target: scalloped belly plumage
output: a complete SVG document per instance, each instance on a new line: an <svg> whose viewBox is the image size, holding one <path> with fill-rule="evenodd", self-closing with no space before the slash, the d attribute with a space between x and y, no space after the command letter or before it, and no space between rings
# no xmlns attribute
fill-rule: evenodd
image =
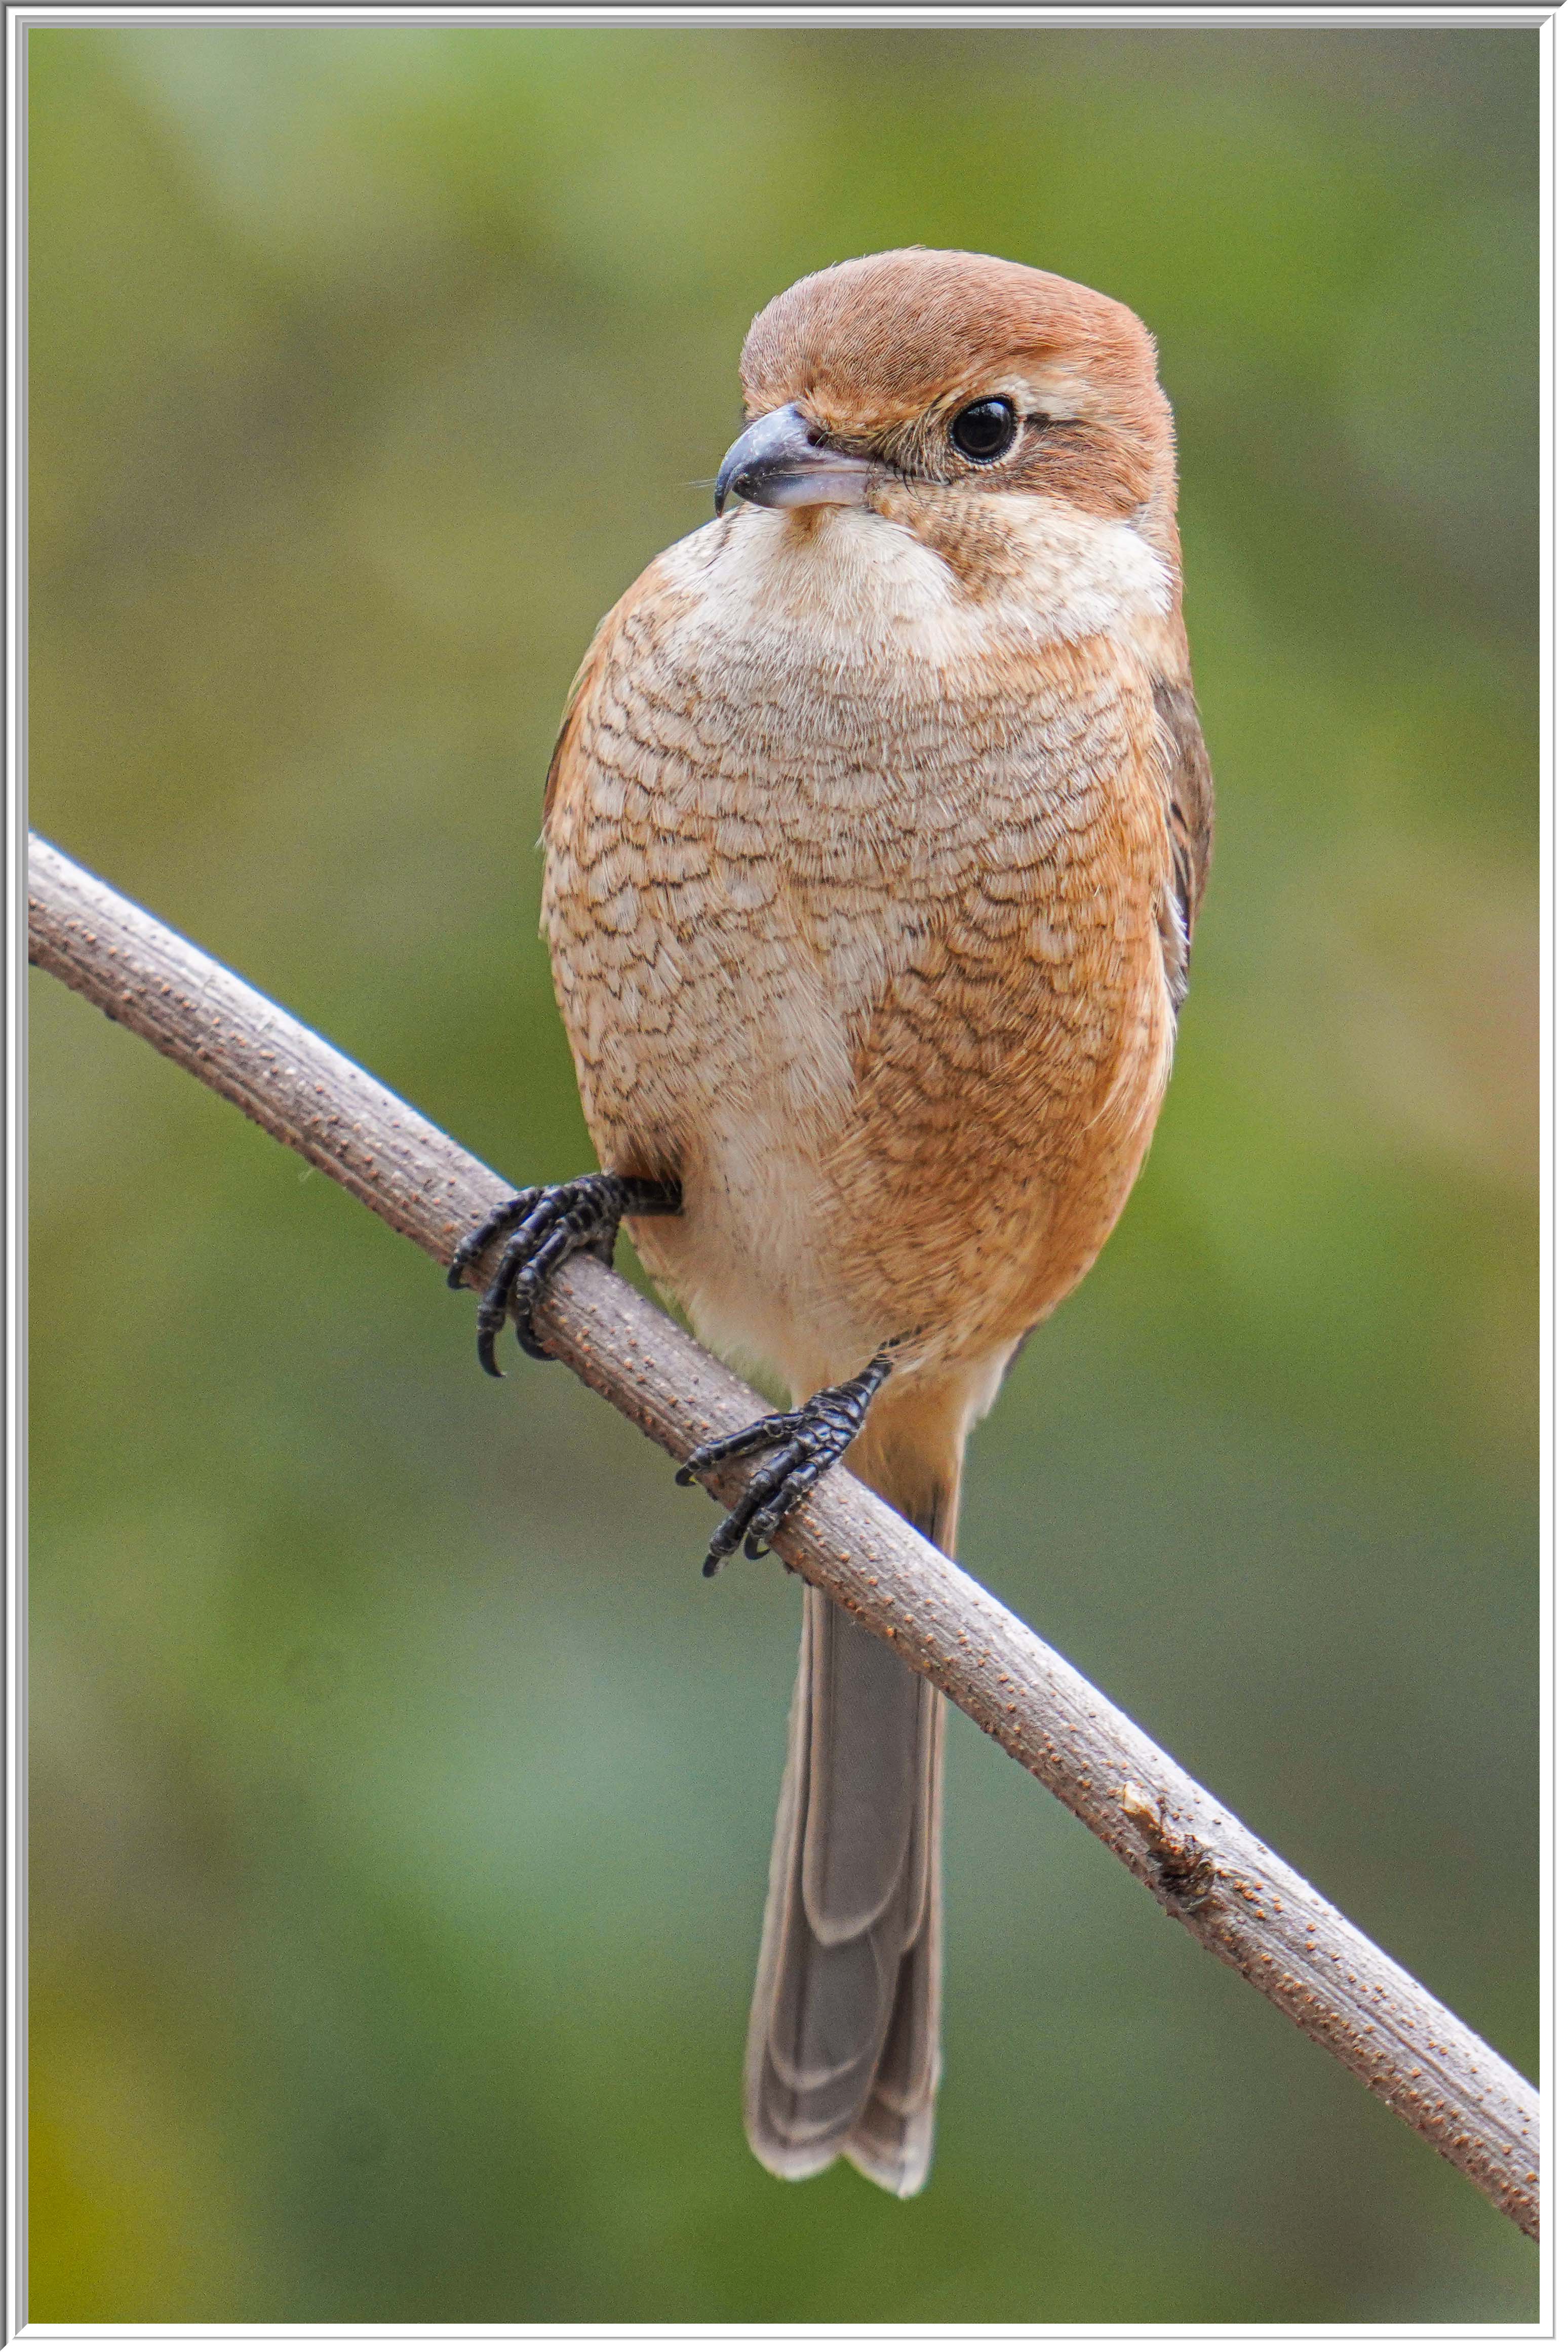
<svg viewBox="0 0 1568 2352"><path fill-rule="evenodd" d="M911 1334L911 1360L996 1362L1088 1268L1121 1208L1146 1148L1168 1066L1173 1031L1155 919L1163 887L1163 800L1152 769L1147 688L1132 656L1105 641L935 665L893 639L852 669L795 630L727 643L699 590L678 579L619 609L569 721L573 748L547 818L544 923L591 1132L605 1166L682 1179L686 1213L637 1228L637 1249L710 1343L802 1391L856 1369L888 1339Z"/></svg>

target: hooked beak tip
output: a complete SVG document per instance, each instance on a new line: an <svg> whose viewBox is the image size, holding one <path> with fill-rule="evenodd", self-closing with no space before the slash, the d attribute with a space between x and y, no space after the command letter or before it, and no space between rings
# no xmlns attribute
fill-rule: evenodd
<svg viewBox="0 0 1568 2352"><path fill-rule="evenodd" d="M844 455L820 440L792 403L754 420L728 452L715 481L715 514L722 515L730 491L757 505L784 507L860 502L870 468L866 461Z"/></svg>

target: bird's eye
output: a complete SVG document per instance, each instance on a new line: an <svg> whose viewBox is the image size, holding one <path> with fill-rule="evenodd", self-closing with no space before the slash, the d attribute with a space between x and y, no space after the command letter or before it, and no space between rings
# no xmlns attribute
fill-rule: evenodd
<svg viewBox="0 0 1568 2352"><path fill-rule="evenodd" d="M960 411L950 423L949 436L954 447L963 456L977 462L991 462L1001 457L1012 445L1017 430L1017 416L1011 402L998 395L973 403Z"/></svg>

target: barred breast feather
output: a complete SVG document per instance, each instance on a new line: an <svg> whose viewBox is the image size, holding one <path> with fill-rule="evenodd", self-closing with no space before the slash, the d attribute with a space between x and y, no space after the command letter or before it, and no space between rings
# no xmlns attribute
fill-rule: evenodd
<svg viewBox="0 0 1568 2352"><path fill-rule="evenodd" d="M847 542L838 566L814 544L792 571L785 534L805 541L802 520L746 508L661 556L605 621L574 686L547 792L545 925L591 1131L606 1166L683 1181L684 1219L637 1230L638 1248L709 1340L798 1386L845 1376L892 1334L907 1335L913 1364L992 1365L1081 1276L1114 1222L1146 1147L1169 1065L1173 1013L1163 935L1172 876L1168 746L1144 650L1106 632L1063 639L1024 625L1003 638L956 605L938 558L882 522L838 513L824 520Z"/></svg>

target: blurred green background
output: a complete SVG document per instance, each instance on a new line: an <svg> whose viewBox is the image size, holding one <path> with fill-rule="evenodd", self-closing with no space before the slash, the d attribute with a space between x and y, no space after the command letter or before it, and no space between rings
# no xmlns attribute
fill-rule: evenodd
<svg viewBox="0 0 1568 2352"><path fill-rule="evenodd" d="M1536 37L1528 31L647 30L193 26L29 31L32 822L282 1000L519 1181L590 1164L537 928L539 797L560 705L595 620L658 548L700 523L739 411L733 362L752 312L809 268L905 241L976 247L1054 268L1126 299L1154 326L1181 434L1190 631L1221 803L1217 854L1172 1093L1151 1164L1097 1273L1035 1343L973 1448L964 1560L1521 2067L1535 2066ZM1462 2322L1532 2316L1534 2252L1467 2183L1163 1916L1089 1836L962 1718L951 1746L948 2068L932 2187L900 2207L845 2169L792 2189L763 2174L742 2142L738 2081L799 1608L777 1565L698 1577L710 1507L569 1376L513 1356L498 1390L474 1366L470 1304L331 1186L52 982L33 983L31 2316L71 2322Z"/></svg>

